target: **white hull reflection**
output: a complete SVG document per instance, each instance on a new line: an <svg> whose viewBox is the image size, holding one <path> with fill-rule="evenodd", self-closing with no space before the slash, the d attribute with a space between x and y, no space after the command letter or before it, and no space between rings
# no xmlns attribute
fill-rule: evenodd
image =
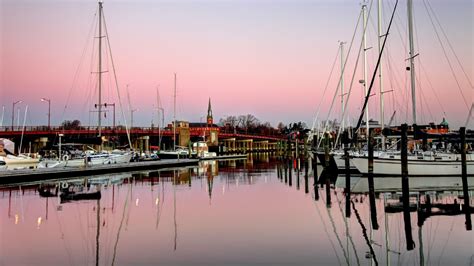
<svg viewBox="0 0 474 266"><path fill-rule="evenodd" d="M425 176L429 177L440 176L461 176L461 162L454 160L431 161L427 160L408 160L408 172L409 176ZM375 158L373 165L373 171L374 175L399 176L401 175L401 164L400 159L385 159ZM350 159L361 174L368 174L368 159L365 157L355 157ZM474 175L474 161L467 161L467 175Z"/></svg>
<svg viewBox="0 0 474 266"><path fill-rule="evenodd" d="M451 190L460 191L462 190L462 182L461 177L416 177L412 178L409 178L409 187L410 191L447 191ZM374 186L375 192L402 192L401 181L401 177L374 177ZM351 177L351 193L368 193L368 177ZM345 176L339 176L336 181L336 187L341 188L345 188ZM468 185L468 190L474 190L474 177L467 177Z"/></svg>

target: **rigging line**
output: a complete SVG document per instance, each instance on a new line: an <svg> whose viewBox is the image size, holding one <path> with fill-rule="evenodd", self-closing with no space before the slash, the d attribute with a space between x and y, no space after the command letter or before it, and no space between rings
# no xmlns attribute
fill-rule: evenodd
<svg viewBox="0 0 474 266"><path fill-rule="evenodd" d="M121 98L120 93L117 76L115 66L113 59L111 46L110 43L108 31L105 19L105 15L103 11L102 10L102 14L104 21L104 27L106 35L107 44L110 51L110 57L115 81L117 94L120 106L122 117L123 121L124 120L126 132L130 147L131 150L132 146L130 134L130 130L128 127L126 118L124 112Z"/></svg>
<svg viewBox="0 0 474 266"><path fill-rule="evenodd" d="M419 64L421 69L425 75L429 86L434 93L436 99L444 115L446 116L446 114L445 109L444 109L442 104L439 98L439 96L437 92L432 84L430 79L429 78L425 68L420 59Z"/></svg>
<svg viewBox="0 0 474 266"><path fill-rule="evenodd" d="M324 128L323 132L325 132L327 128L328 124L329 117L331 113L336 98L339 91L340 84L343 77L343 74L346 68L347 63L349 59L350 52L351 52L354 41L360 22L362 16L363 10L361 10L354 31L349 47L348 53L347 53L341 73L338 84L335 91L332 102L325 121L324 122ZM323 137L319 139L317 147L319 148L322 142ZM370 9L369 12L370 14ZM365 28L364 31L366 30ZM347 104L347 99L346 102Z"/></svg>
<svg viewBox="0 0 474 266"><path fill-rule="evenodd" d="M418 77L416 77L417 85L419 89L420 93L422 97L421 97L423 101L420 101L420 103L426 102L425 103L425 105L428 112L430 116L432 121L434 121L435 120L430 107L429 103L428 103L426 95L424 94L424 90L421 85L421 83ZM421 104L422 107L423 106L424 105ZM423 107L422 108L423 111ZM426 121L425 122L426 124Z"/></svg>
<svg viewBox="0 0 474 266"><path fill-rule="evenodd" d="M339 265L342 265L338 254L332 239L329 234L326 224L327 223L325 223L320 210L319 208L319 204L316 202L314 202L314 205L316 205L316 209L320 218L321 221L323 225L323 227L328 239L335 254L338 261ZM313 198L315 197L314 191L312 194Z"/></svg>
<svg viewBox="0 0 474 266"><path fill-rule="evenodd" d="M59 212L55 211L56 212L52 212L56 215L56 219L58 224L61 237L60 237L64 243L63 247L64 247L68 256L69 264L72 265L76 265L73 259L72 258L70 248L67 241L65 240L64 233L59 217ZM56 204L53 200L52 203L54 206L56 210L57 208Z"/></svg>
<svg viewBox="0 0 474 266"><path fill-rule="evenodd" d="M82 247L83 251L86 255L87 258L88 256L88 251L87 244L83 244L86 243L87 243L87 239L84 233L83 226L81 218L81 214L80 209L78 205L76 205L76 209L77 219L79 223L79 229L80 235L82 238L81 249ZM87 262L86 263L87 265Z"/></svg>
<svg viewBox="0 0 474 266"><path fill-rule="evenodd" d="M60 121L64 119L64 116L66 112L67 107L71 97L73 89L74 89L80 69L83 63L83 59L87 50L88 44L90 40L90 36L94 25L95 25L95 21L97 14L98 8L94 14L90 28L88 33L87 36L84 48L82 52L78 67L77 68L73 77L73 81L71 86L69 90L65 106L64 107Z"/></svg>
<svg viewBox="0 0 474 266"><path fill-rule="evenodd" d="M468 104L465 96L463 92L460 84L450 60L448 56L445 48L443 44L437 29L435 25L432 17L424 0L423 2L429 18L435 32L437 39L441 46L443 51L443 53L448 63L449 67L457 85L459 92L460 92L467 109L469 110L471 106ZM472 84L471 87L472 89Z"/></svg>
<svg viewBox="0 0 474 266"><path fill-rule="evenodd" d="M337 51L336 56L332 65L330 73L327 81L322 95L320 101L318 105L316 114L312 124L312 131L314 131L315 125L318 118L319 117L320 109L322 105L323 100L328 88L329 83L331 79L333 72L334 69L339 55L340 49L337 49Z"/></svg>
<svg viewBox="0 0 474 266"><path fill-rule="evenodd" d="M92 102L92 98L95 97L95 94L97 86L98 85L96 79L93 77L97 78L97 76L91 74L95 71L94 64L96 56L96 53L94 53L95 47L96 45L94 41L92 41L92 44L90 58L89 71L87 77L87 82L75 87L79 87L79 89L84 90L88 93L87 94L85 101L84 101L81 109L81 113L87 113L90 117L90 109L86 106ZM97 34L98 29L97 31L98 26L97 23L95 28L94 35L95 37ZM85 85L85 88L81 88L81 87ZM90 38L94 40L96 38ZM89 120L89 125L87 126L90 126L90 122ZM95 19L94 22L95 24Z"/></svg>
<svg viewBox="0 0 474 266"><path fill-rule="evenodd" d="M438 18L434 10L429 2L425 0L422 1L427 4L433 15L447 42L459 65L467 80L471 87L472 88L474 88L473 84L464 68L459 59L450 41L445 32L443 27Z"/></svg>
<svg viewBox="0 0 474 266"><path fill-rule="evenodd" d="M128 183L129 189L127 190L127 194L125 198L124 208L123 210L121 219L117 234L116 240L114 246L114 250L113 254L112 261L111 265L113 266L115 263L116 253L119 239L121 230L122 228L125 217L125 213L128 212L127 210L126 210L128 206L128 210L130 209L128 202L129 202L129 195L133 184L130 184L130 178L126 178L128 179Z"/></svg>
<svg viewBox="0 0 474 266"><path fill-rule="evenodd" d="M357 73L357 68L359 64L359 60L361 55L361 51L363 50L363 39L362 39L360 44L357 58L355 63L355 67L352 76L351 82L350 84L347 98L345 102L344 111L342 115L341 121L345 119L345 115L347 114L348 105L352 90L355 77ZM338 132L335 143L338 143L342 129L343 128L339 127ZM373 1L372 0L368 11L367 17L370 17L372 6ZM367 23L365 23L364 34L367 29ZM362 10L361 13L363 12Z"/></svg>
<svg viewBox="0 0 474 266"><path fill-rule="evenodd" d="M367 234L367 230L363 223L359 213L357 209L355 208L355 204L353 200L351 200L352 206L352 208L356 216L358 222L362 229L362 232L367 245L368 245L370 251L372 255L372 258L375 263L375 265L378 265L378 260L377 262L376 256L370 241Z"/></svg>
<svg viewBox="0 0 474 266"><path fill-rule="evenodd" d="M342 249L343 254L346 261L347 265L350 265L349 259L345 249L340 238L338 233L337 232L333 217L332 216L331 212L330 212L328 207L326 207L326 211L327 211L330 222L334 233L341 249ZM324 199L323 200L324 202Z"/></svg>
<svg viewBox="0 0 474 266"><path fill-rule="evenodd" d="M371 92L380 63L381 57L383 53L388 36L393 20L398 3L398 0L397 0L395 4L389 24L385 36L383 44L381 48L380 54L379 54L376 66L374 69L374 73L372 77L371 82L366 95L364 103L357 125L355 129L356 133L360 127L363 118L365 114L365 110L367 106L368 102Z"/></svg>
<svg viewBox="0 0 474 266"><path fill-rule="evenodd" d="M438 263L439 266L441 264L441 260L443 256L447 245L449 241L450 237L452 234L453 229L454 225L455 217L454 215L451 221L451 224L450 229L448 233L448 236L445 242L444 243L443 247L439 256Z"/></svg>
<svg viewBox="0 0 474 266"><path fill-rule="evenodd" d="M361 265L360 262L357 251L354 244L352 236L349 233L349 228L348 224L347 219L344 214L342 209L341 204L342 201L339 200L338 194L336 194L336 197L338 204L339 209L342 216L343 218L344 216L344 221L346 229L346 233L348 237L355 255L357 263L357 265Z"/></svg>

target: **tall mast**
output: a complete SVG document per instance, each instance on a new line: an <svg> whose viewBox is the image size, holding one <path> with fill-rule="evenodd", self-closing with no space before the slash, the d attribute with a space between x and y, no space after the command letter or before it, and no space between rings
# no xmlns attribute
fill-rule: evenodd
<svg viewBox="0 0 474 266"><path fill-rule="evenodd" d="M363 77L364 83L363 81L364 91L364 95L367 95L368 88L367 87L367 44L366 39L367 19L367 6L364 0L362 7L363 15L363 73L364 79ZM367 141L369 141L369 107L368 104L365 111L366 115L366 131Z"/></svg>
<svg viewBox="0 0 474 266"><path fill-rule="evenodd" d="M3 126L4 116L5 110L5 106L2 106L2 115L0 121L0 126Z"/></svg>
<svg viewBox="0 0 474 266"><path fill-rule="evenodd" d="M409 33L409 50L410 48L409 55L410 65L411 83L412 105L413 124L417 124L416 113L416 106L415 79L415 72L414 57L416 56L414 53L413 27L413 11L412 0L407 0L408 21Z"/></svg>
<svg viewBox="0 0 474 266"><path fill-rule="evenodd" d="M341 98L341 115L344 114L344 71L344 46L345 42L340 41L340 54L341 72L340 84ZM341 127L343 131L344 129L344 117L342 116L341 123Z"/></svg>
<svg viewBox="0 0 474 266"><path fill-rule="evenodd" d="M382 65L382 58L381 56L378 70L379 74L379 78L380 100L380 122L382 134L381 133L382 145L382 150L386 149L385 148L385 139L383 134L384 124L384 91L383 86ZM383 36L382 29L382 0L378 0L378 50L380 55L382 51L382 34Z"/></svg>
<svg viewBox="0 0 474 266"><path fill-rule="evenodd" d="M102 59L101 55L102 43L102 6L103 2L99 1L99 35L98 54L99 52L98 59L98 72L99 78L98 83L99 81L98 88L98 127L99 137L101 137L101 123L102 103L102 97L101 93L102 85Z"/></svg>
<svg viewBox="0 0 474 266"><path fill-rule="evenodd" d="M173 125L173 150L176 150L176 82L177 84L176 77L176 73L174 73L174 104Z"/></svg>

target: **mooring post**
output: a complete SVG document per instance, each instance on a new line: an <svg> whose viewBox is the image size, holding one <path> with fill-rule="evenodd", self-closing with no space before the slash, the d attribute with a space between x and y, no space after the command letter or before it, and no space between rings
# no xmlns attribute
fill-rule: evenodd
<svg viewBox="0 0 474 266"><path fill-rule="evenodd" d="M308 175L308 160L305 160L304 165L305 169L304 180L305 188L305 192L306 194L309 193Z"/></svg>
<svg viewBox="0 0 474 266"><path fill-rule="evenodd" d="M369 195L369 199L371 215L371 219L372 227L374 230L378 230L379 226L377 220L376 204L375 199L374 179L373 175L374 155L373 156L374 148L374 141L373 132L371 128L369 131L368 152L368 177Z"/></svg>
<svg viewBox="0 0 474 266"><path fill-rule="evenodd" d="M411 221L410 209L409 202L409 190L408 167L408 156L407 151L408 153L407 144L408 141L407 136L407 131L408 127L407 124L401 124L401 165L402 187L402 192L403 212L405 229L405 233L407 246L407 250L414 250L414 243L412 234Z"/></svg>
<svg viewBox="0 0 474 266"><path fill-rule="evenodd" d="M325 155L325 163L323 173L322 172L324 178L326 189L326 203L329 208L331 205L331 200L330 185L330 181L328 172L330 156L329 153L329 135L326 131L325 136L325 138L324 143L325 143L324 147Z"/></svg>
<svg viewBox="0 0 474 266"><path fill-rule="evenodd" d="M317 165L317 153L314 153L314 157L312 162L313 168L314 182L313 184L315 196L315 200L318 201L319 199L319 193L317 181L318 176Z"/></svg>
<svg viewBox="0 0 474 266"><path fill-rule="evenodd" d="M317 165L318 157L317 159L318 154L316 151L314 154L314 157L312 161L313 170L314 178L314 184L312 185L317 186L317 180L318 176Z"/></svg>
<svg viewBox="0 0 474 266"><path fill-rule="evenodd" d="M299 190L300 190L300 169L298 165L299 163L299 159L297 159L296 161L295 159L296 167L296 189Z"/></svg>
<svg viewBox="0 0 474 266"><path fill-rule="evenodd" d="M461 146L462 176L463 193L464 205L464 210L466 218L465 217L466 223L466 230L471 231L472 229L471 213L470 206L470 199L468 190L467 171L466 145L466 128L461 126L460 131Z"/></svg>
<svg viewBox="0 0 474 266"><path fill-rule="evenodd" d="M292 160L288 160L288 164L289 178L289 185L291 188L292 184L292 173L293 169L292 164Z"/></svg>
<svg viewBox="0 0 474 266"><path fill-rule="evenodd" d="M345 203L345 214L348 219L351 215L350 199L351 195L350 188L350 161L348 150L348 148L345 148L344 150L345 166L346 173L345 174L345 192L346 196Z"/></svg>

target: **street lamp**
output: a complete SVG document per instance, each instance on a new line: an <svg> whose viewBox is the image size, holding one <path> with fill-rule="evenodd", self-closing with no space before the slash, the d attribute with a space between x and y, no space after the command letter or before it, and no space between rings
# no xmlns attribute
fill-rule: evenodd
<svg viewBox="0 0 474 266"><path fill-rule="evenodd" d="M46 98L41 98L41 101L44 102L48 102L48 129L50 129L50 125L51 109L51 100Z"/></svg>
<svg viewBox="0 0 474 266"><path fill-rule="evenodd" d="M23 100L19 100L14 102L13 101L12 110L12 121L11 126L13 132L14 123L15 109L15 105L23 102L21 101Z"/></svg>

